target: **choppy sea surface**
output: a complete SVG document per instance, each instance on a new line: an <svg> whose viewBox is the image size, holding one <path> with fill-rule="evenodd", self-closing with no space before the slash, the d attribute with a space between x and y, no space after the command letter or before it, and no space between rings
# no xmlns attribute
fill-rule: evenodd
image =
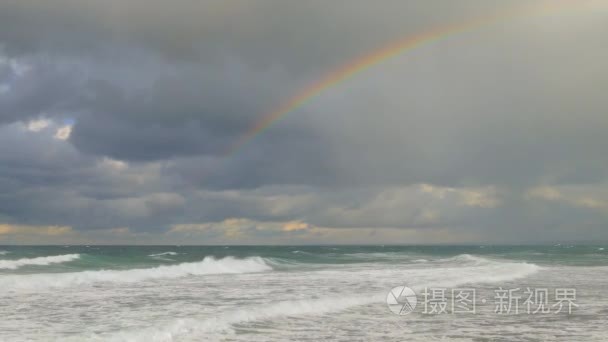
<svg viewBox="0 0 608 342"><path fill-rule="evenodd" d="M378 341L607 341L608 335L608 246L555 245L549 246L154 246L0 246L0 341ZM417 292L417 307L408 315L397 315L389 310L386 299L390 289L404 284ZM475 289L475 311L457 312L452 311L453 289ZM546 290L548 312L528 312L525 302L527 289ZM556 289L576 290L571 312L557 310ZM513 289L510 312L498 311L498 292ZM444 303L445 312L430 312L431 303ZM447 296L422 297L430 289Z"/></svg>

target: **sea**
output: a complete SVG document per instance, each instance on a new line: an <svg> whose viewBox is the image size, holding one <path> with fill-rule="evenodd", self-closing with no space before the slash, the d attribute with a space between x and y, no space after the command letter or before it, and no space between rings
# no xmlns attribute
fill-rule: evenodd
<svg viewBox="0 0 608 342"><path fill-rule="evenodd" d="M0 246L0 341L434 341L608 341L608 256L607 245L557 245L540 246L215 246ZM401 296L406 287L413 296Z"/></svg>

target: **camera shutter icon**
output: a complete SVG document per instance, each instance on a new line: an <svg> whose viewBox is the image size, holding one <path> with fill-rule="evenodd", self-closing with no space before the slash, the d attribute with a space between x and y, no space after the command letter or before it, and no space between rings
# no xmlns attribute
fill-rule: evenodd
<svg viewBox="0 0 608 342"><path fill-rule="evenodd" d="M388 307L394 314L401 315L406 315L414 311L417 304L417 298L415 292L410 288L406 286L397 286L390 290L391 291L387 294L386 301Z"/></svg>

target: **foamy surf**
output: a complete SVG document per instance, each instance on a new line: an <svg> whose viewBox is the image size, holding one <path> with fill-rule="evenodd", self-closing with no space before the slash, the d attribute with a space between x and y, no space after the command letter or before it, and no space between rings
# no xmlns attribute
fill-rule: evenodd
<svg viewBox="0 0 608 342"><path fill-rule="evenodd" d="M53 264L69 262L77 259L81 256L78 254L65 254L67 255L62 255L42 257L30 258L25 258L13 260L0 260L0 269L17 269L21 267L30 265L43 266Z"/></svg>
<svg viewBox="0 0 608 342"><path fill-rule="evenodd" d="M206 319L188 318L177 319L165 326L125 331L109 336L94 336L94 339L116 341L156 341L161 342L178 341L183 339L192 340L221 340L234 333L235 325L261 321L271 321L276 318L307 316L316 316L339 312L362 306L376 304L385 305L386 292L368 293L347 293L334 293L331 297L314 298L298 300L277 301L261 306L238 307ZM469 262L474 261L476 265L457 267L443 267L412 270L411 274L406 272L404 276L412 280L412 284L407 284L419 292L425 287L450 287L468 284L496 283L511 281L529 276L535 273L540 269L537 265L524 263L495 261L470 255L456 256L456 260ZM384 272L380 270L373 271L363 270L355 273L346 272L340 278L345 281L349 279L347 275L357 278L373 276L374 272ZM336 277L323 277L331 280Z"/></svg>
<svg viewBox="0 0 608 342"><path fill-rule="evenodd" d="M482 265L492 263L497 261L486 258L469 254L461 254L456 256L444 259L440 259L439 261L444 262L451 262L460 264L477 265Z"/></svg>
<svg viewBox="0 0 608 342"><path fill-rule="evenodd" d="M164 252L155 254L151 254L147 256L153 257L157 257L169 255L169 256L173 256L178 255L178 253L171 251L167 251L169 252Z"/></svg>
<svg viewBox="0 0 608 342"><path fill-rule="evenodd" d="M576 288L579 295L573 316L554 315L555 324L549 325L522 313L505 317L524 330L521 336L547 340L590 341L604 328L607 300L600 295L607 278L608 261L598 249L605 245L572 248L488 246L481 251L478 246L462 247L341 246L338 250L324 246L273 247L251 246L181 246L99 246L99 250L76 245L69 253L80 253L82 261L54 266L24 267L16 271L0 271L0 306L6 309L0 322L1 340L20 341L216 341L253 342L352 340L381 341L400 341L406 336L411 341L441 340L442 336L452 336L459 340L506 340L513 337L512 331L505 331L494 312L496 289L521 289L520 311L526 288ZM448 302L450 289L476 289L477 311L474 315L424 315L423 292L425 287L447 289ZM407 317L394 316L387 306L386 295L394 286L407 285L418 294L418 307ZM185 265L202 263L206 256L215 256L215 262L223 263L227 256L242 266L244 260L253 261L252 267L231 269L243 274L189 275L193 273L213 274L215 268L199 265L194 272L184 271ZM46 247L0 248L13 252L3 259L67 254L64 247ZM150 256L175 251L177 256L163 255L180 261L165 261ZM566 337L563 329L554 330L558 324L571 334ZM260 266L273 271L255 272Z"/></svg>
<svg viewBox="0 0 608 342"><path fill-rule="evenodd" d="M167 251L169 252L165 252L147 255L150 257L154 259L166 261L176 261L166 256L175 256L179 254L179 253L171 251Z"/></svg>
<svg viewBox="0 0 608 342"><path fill-rule="evenodd" d="M208 319L200 320L188 318L178 319L166 326L160 328L156 327L137 331L122 332L112 336L91 336L94 340L113 341L144 341L167 342L179 340L184 335L199 337L204 340L212 339L212 334L219 334L218 339L232 332L233 325L249 322L268 320L279 317L289 317L307 315L320 315L335 312L343 311L350 308L383 301L385 294L370 295L357 297L345 296L307 300L283 301L268 304L262 307L248 307L218 315Z"/></svg>
<svg viewBox="0 0 608 342"><path fill-rule="evenodd" d="M242 259L237 259L233 257L226 257L218 260L212 257L205 257L202 261L140 269L87 271L68 273L20 275L12 275L0 277L0 288L15 290L22 290L73 286L104 282L113 283L132 283L156 279L164 279L217 274L236 274L269 271L273 269L261 257L253 257Z"/></svg>

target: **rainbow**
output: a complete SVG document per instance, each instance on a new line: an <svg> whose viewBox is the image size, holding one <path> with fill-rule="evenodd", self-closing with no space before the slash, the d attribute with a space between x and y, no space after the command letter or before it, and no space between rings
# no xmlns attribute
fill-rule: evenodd
<svg viewBox="0 0 608 342"><path fill-rule="evenodd" d="M227 149L223 156L232 155L244 145L262 132L280 118L304 105L327 89L343 82L363 71L386 60L416 48L454 35L522 16L540 14L571 5L577 5L602 2L595 0L588 1L580 0L554 0L540 5L511 9L490 15L473 19L460 23L437 27L425 32L414 35L390 44L371 53L363 55L332 71L285 102L272 111L264 115Z"/></svg>

